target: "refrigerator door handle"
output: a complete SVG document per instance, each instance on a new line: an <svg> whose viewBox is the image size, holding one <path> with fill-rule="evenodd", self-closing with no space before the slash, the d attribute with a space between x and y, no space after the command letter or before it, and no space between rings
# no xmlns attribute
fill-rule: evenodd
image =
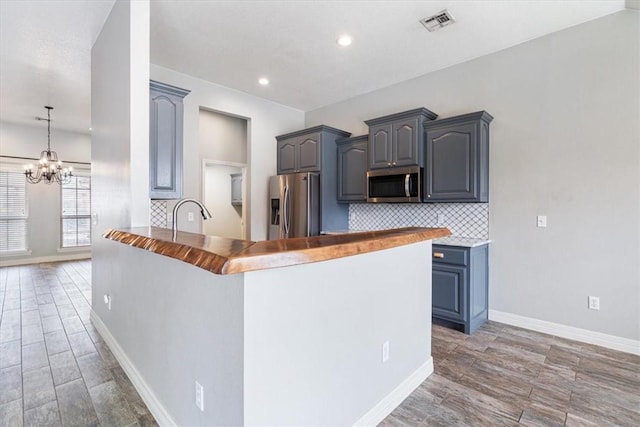
<svg viewBox="0 0 640 427"><path fill-rule="evenodd" d="M283 224L284 234L283 238L287 238L289 234L289 188L285 184L283 194Z"/></svg>
<svg viewBox="0 0 640 427"><path fill-rule="evenodd" d="M311 201L313 196L312 191L311 179L307 179L307 199L306 203L307 207L306 232L306 237L309 237L311 234Z"/></svg>

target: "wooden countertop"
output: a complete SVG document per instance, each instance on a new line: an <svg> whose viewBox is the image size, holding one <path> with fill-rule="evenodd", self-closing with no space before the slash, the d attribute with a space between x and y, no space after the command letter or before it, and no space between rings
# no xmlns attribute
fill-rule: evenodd
<svg viewBox="0 0 640 427"><path fill-rule="evenodd" d="M376 231L370 231L336 235L330 235L255 242L183 232L178 232L174 242L171 230L154 227L141 227L121 230L108 230L103 234L105 238L183 261L216 274L230 274L281 267L328 260L400 246L450 235L450 231L445 228L422 228L414 227ZM431 258L426 254L425 259Z"/></svg>

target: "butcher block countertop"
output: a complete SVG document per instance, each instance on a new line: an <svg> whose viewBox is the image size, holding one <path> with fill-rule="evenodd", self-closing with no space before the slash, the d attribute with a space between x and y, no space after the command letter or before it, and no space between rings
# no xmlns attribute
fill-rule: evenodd
<svg viewBox="0 0 640 427"><path fill-rule="evenodd" d="M424 228L414 227L333 235L329 235L255 242L178 231L177 238L172 239L172 230L154 227L140 227L120 230L109 229L102 236L108 239L180 260L216 274L231 274L324 261L401 246L451 235L447 228ZM425 260L431 258L425 255Z"/></svg>

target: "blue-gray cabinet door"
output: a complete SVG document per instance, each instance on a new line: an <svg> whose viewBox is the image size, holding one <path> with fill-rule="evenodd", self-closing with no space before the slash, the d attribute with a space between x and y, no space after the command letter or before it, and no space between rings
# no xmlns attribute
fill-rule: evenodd
<svg viewBox="0 0 640 427"><path fill-rule="evenodd" d="M419 145L421 140L420 135L422 131L419 119L417 117L398 121L393 123L392 166L410 166L419 164L421 150Z"/></svg>
<svg viewBox="0 0 640 427"><path fill-rule="evenodd" d="M393 128L391 122L379 125L371 126L369 130L369 138L370 142L369 149L369 169L385 168L390 167L392 162L392 144Z"/></svg>
<svg viewBox="0 0 640 427"><path fill-rule="evenodd" d="M149 149L150 157L149 167L150 181L150 199L179 199L182 195L183 131L183 97L190 92L188 91L158 82L151 82L150 87Z"/></svg>
<svg viewBox="0 0 640 427"><path fill-rule="evenodd" d="M305 136L299 137L297 143L298 153L297 164L298 162L297 172L320 172L321 166L321 133L313 133Z"/></svg>
<svg viewBox="0 0 640 427"><path fill-rule="evenodd" d="M467 320L466 316L467 268L465 267L448 265L433 263L432 270L432 315L442 318L463 322Z"/></svg>
<svg viewBox="0 0 640 427"><path fill-rule="evenodd" d="M295 173L297 169L297 153L298 149L297 142L297 138L283 140L277 142L277 173L280 174Z"/></svg>
<svg viewBox="0 0 640 427"><path fill-rule="evenodd" d="M425 190L427 197L433 200L473 200L477 198L476 162L478 145L476 141L476 124L472 123L465 124L427 130L427 140L426 144L427 156L427 165L426 169L427 177Z"/></svg>
<svg viewBox="0 0 640 427"><path fill-rule="evenodd" d="M360 142L338 145L338 190L337 199L341 202L366 201L367 197L367 183L366 174L368 163L368 141L364 140Z"/></svg>

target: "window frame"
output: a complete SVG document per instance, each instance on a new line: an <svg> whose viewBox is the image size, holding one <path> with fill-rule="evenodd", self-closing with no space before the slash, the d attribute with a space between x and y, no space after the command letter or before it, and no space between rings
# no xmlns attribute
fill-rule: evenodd
<svg viewBox="0 0 640 427"><path fill-rule="evenodd" d="M89 179L89 186L88 190L89 194L89 213L85 215L65 215L63 211L64 207L64 200L63 191L65 190L64 185L60 185L60 189L59 193L60 201L59 216L60 214L59 224L60 228L59 235L59 251L65 251L84 250L91 249L92 245L92 230L93 226L91 222L91 216L92 196L91 192L92 180L91 174L89 170L78 169L74 169L74 174L72 179L75 181L75 194L76 206L77 208L78 193L77 178L81 177ZM76 221L75 240L76 244L71 246L65 246L65 241L64 220L75 219ZM78 232L77 221L80 219L87 219L89 226L89 244L78 244Z"/></svg>
<svg viewBox="0 0 640 427"><path fill-rule="evenodd" d="M19 165L9 162L3 161L0 162L0 173L9 173L19 175L24 187L24 206L22 215L3 215L0 210L0 222L5 221L24 221L24 245L20 248L8 250L2 250L0 247L0 255L4 257L22 255L27 255L31 253L29 249L29 231L30 227L29 218L29 193L28 186L23 170Z"/></svg>

